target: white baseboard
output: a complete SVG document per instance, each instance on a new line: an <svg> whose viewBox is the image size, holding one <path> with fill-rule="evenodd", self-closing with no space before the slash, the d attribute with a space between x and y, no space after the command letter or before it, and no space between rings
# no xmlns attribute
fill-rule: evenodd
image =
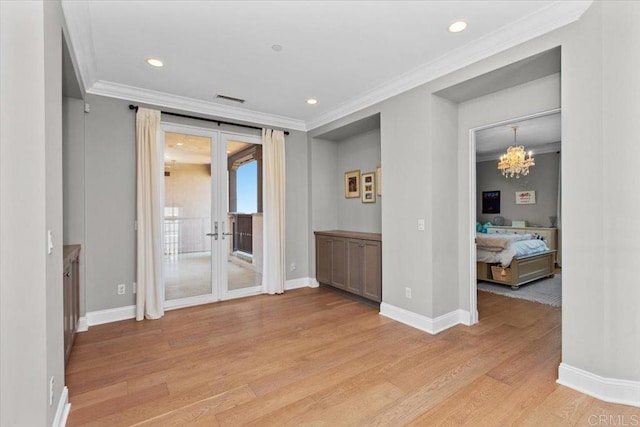
<svg viewBox="0 0 640 427"><path fill-rule="evenodd" d="M87 327L113 322L130 319L134 319L136 314L136 309L135 305L128 306L90 312L86 313L86 321Z"/></svg>
<svg viewBox="0 0 640 427"><path fill-rule="evenodd" d="M559 369L559 376L557 383L589 395L601 400L612 403L622 404L640 407L640 381L634 381L609 378L603 377L561 362Z"/></svg>
<svg viewBox="0 0 640 427"><path fill-rule="evenodd" d="M62 391L61 396L59 401L54 419L52 423L52 427L65 427L66 423L70 409L70 404L68 400L68 388L65 386Z"/></svg>
<svg viewBox="0 0 640 427"><path fill-rule="evenodd" d="M307 287L311 287L314 288L319 286L318 282L314 278L306 277L303 278L288 280L285 283L285 290L290 290Z"/></svg>
<svg viewBox="0 0 640 427"><path fill-rule="evenodd" d="M469 312L459 309L443 315L439 316L433 319L384 302L380 306L380 314L382 315L431 334L436 334L442 331L458 324L471 325L471 316Z"/></svg>
<svg viewBox="0 0 640 427"><path fill-rule="evenodd" d="M91 312L86 312L86 317L79 318L78 332L82 332L87 331L89 327L102 324L124 320L134 319L136 312L135 305L128 306ZM287 280L285 283L285 290L289 290L306 287L318 287L319 285L315 279L306 277L297 279ZM179 309L183 307L175 307Z"/></svg>
<svg viewBox="0 0 640 427"><path fill-rule="evenodd" d="M87 317L85 316L81 317L80 317L78 321L78 325L77 332L85 332L88 330L88 326Z"/></svg>
<svg viewBox="0 0 640 427"><path fill-rule="evenodd" d="M85 317L81 317L79 320L78 332L82 332L87 331L90 326L131 319L135 319L136 310L135 305L128 306L91 312L87 312ZM317 281L313 278L306 277L297 279L287 280L285 283L285 290L289 290L306 287L318 287L319 285Z"/></svg>

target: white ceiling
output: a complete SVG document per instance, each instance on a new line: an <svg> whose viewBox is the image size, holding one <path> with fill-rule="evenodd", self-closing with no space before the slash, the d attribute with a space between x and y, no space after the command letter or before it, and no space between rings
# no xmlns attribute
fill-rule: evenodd
<svg viewBox="0 0 640 427"><path fill-rule="evenodd" d="M92 1L62 0L76 69L87 92L216 116L299 130L311 129L578 19L591 1L184 1ZM448 25L458 18L469 22L468 30L455 34L447 32ZM216 93L246 99L243 105L215 100ZM153 68L144 61L150 56L164 60L164 68ZM318 98L318 104L312 107L304 102L311 97ZM284 48L278 53L271 48L276 43Z"/></svg>

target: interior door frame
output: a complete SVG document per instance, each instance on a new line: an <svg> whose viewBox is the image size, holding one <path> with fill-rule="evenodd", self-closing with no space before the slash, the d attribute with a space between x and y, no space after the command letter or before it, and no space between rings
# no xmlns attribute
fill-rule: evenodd
<svg viewBox="0 0 640 427"><path fill-rule="evenodd" d="M181 308L215 302L220 300L220 273L216 274L216 264L215 260L220 257L219 251L220 251L219 245L214 244L214 240L212 240L211 251L211 292L212 293L170 300L167 300L165 296L165 282L163 276L162 285L162 292L165 310ZM165 132L172 132L206 137L211 139L211 151L213 159L214 150L218 150L219 146L219 131L213 130L208 128L165 122L161 122L161 133L160 138L162 150L162 157L164 162ZM211 195L211 215L210 232L214 232L214 221L219 215L217 208L221 203L216 199L221 197L220 191L215 191L217 186L216 182L216 177L220 174L219 167L213 160L211 163L211 183L210 187ZM165 192L164 179L161 179L162 187L161 193L164 197Z"/></svg>
<svg viewBox="0 0 640 427"><path fill-rule="evenodd" d="M469 129L469 155L468 159L469 181L469 222L468 226L469 234L469 239L468 243L470 259L469 272L470 281L469 288L469 303L470 321L469 326L479 322L479 315L477 307L477 282L476 259L476 246L475 242L477 214L477 193L476 158L476 132L486 129L511 124L515 122L561 113L562 108L556 108L527 115L511 118L488 124L483 125Z"/></svg>

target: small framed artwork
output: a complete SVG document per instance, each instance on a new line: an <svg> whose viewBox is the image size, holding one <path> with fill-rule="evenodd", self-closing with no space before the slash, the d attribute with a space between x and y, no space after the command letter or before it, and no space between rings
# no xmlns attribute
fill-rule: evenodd
<svg viewBox="0 0 640 427"><path fill-rule="evenodd" d="M500 213L500 191L482 191L482 214L495 214Z"/></svg>
<svg viewBox="0 0 640 427"><path fill-rule="evenodd" d="M381 177L382 171L381 166L376 167L376 176L375 181L377 189L377 194L378 196L382 196L382 175Z"/></svg>
<svg viewBox="0 0 640 427"><path fill-rule="evenodd" d="M355 170L353 171L345 172L345 198L356 198L360 197L360 170Z"/></svg>
<svg viewBox="0 0 640 427"><path fill-rule="evenodd" d="M376 199L375 178L375 172L366 173L362 174L361 178L362 184L362 203L375 203Z"/></svg>
<svg viewBox="0 0 640 427"><path fill-rule="evenodd" d="M535 191L518 191L514 194L516 194L516 204L536 204L536 202Z"/></svg>

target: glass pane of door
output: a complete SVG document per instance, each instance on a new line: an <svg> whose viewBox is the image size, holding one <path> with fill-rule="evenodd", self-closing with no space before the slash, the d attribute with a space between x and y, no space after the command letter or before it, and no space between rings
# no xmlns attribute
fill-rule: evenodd
<svg viewBox="0 0 640 427"><path fill-rule="evenodd" d="M212 294L212 238L206 234L212 232L212 216L211 137L165 131L164 136L164 184L165 189L164 200L164 261L165 301L175 300Z"/></svg>
<svg viewBox="0 0 640 427"><path fill-rule="evenodd" d="M262 282L263 223L262 208L262 147L259 143L260 139L256 137L232 135L227 135L221 139L226 144L228 181L227 192L228 205L224 231L227 241L225 248L227 252L226 275L226 298L261 292Z"/></svg>

